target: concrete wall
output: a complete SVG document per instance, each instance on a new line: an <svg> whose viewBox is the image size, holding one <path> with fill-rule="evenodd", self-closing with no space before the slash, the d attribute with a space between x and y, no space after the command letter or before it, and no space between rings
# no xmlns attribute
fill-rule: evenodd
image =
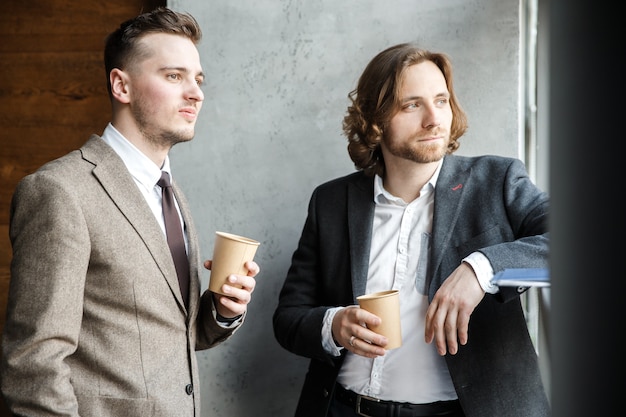
<svg viewBox="0 0 626 417"><path fill-rule="evenodd" d="M190 200L206 258L211 258L215 230L244 234L262 242L256 258L262 269L246 323L233 338L216 348L198 353L202 375L203 417L292 417L308 361L283 350L273 338L271 317L302 226L310 193L318 183L354 171L346 150L346 141L341 132L341 122L348 103L347 97L368 61L382 49L400 42L417 41L426 48L449 53L456 68L455 84L459 98L468 114L470 126L457 153L467 155L487 153L521 156L520 77L520 0L320 0L305 2L289 0L170 0L169 7L194 14L203 27L204 39L199 47L206 76L205 101L194 141L174 148L171 154L174 174ZM209 276L206 272L203 283L206 288Z"/></svg>

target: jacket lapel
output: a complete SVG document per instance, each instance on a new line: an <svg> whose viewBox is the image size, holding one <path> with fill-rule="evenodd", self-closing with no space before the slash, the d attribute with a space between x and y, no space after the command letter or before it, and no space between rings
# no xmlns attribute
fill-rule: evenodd
<svg viewBox="0 0 626 417"><path fill-rule="evenodd" d="M109 196L136 231L141 238L153 257L181 307L185 309L173 261L163 233L142 194L138 191L137 186L120 157L98 136L93 135L81 149L82 157L94 165L93 173ZM197 266L191 265L197 274Z"/></svg>
<svg viewBox="0 0 626 417"><path fill-rule="evenodd" d="M348 228L350 247L351 272L354 303L356 303L356 297L365 294L368 271L370 250L372 235L372 228L374 212L375 207L373 197L373 179L364 175L356 176L356 180L348 184L347 199Z"/></svg>
<svg viewBox="0 0 626 417"><path fill-rule="evenodd" d="M434 212L432 234L432 249L428 276L430 277L429 297L431 301L434 294L446 277L439 277L439 271L444 254L449 248L452 234L460 215L461 201L466 188L466 183L472 171L461 165L459 159L453 156L445 156L435 189Z"/></svg>

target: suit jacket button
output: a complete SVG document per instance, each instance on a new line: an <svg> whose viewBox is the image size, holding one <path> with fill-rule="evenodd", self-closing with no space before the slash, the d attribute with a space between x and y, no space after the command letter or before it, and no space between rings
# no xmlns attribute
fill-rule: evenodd
<svg viewBox="0 0 626 417"><path fill-rule="evenodd" d="M189 395L191 395L193 392L193 388L192 384L187 384L185 388L185 392Z"/></svg>

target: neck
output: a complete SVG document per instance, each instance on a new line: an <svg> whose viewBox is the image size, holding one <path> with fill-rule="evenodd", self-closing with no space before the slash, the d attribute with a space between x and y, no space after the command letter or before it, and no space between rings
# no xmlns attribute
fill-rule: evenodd
<svg viewBox="0 0 626 417"><path fill-rule="evenodd" d="M157 142L146 137L137 127L134 123L124 123L123 119L116 119L114 118L111 123L124 137L151 160L160 168L162 167L168 154L170 149L169 147L159 146Z"/></svg>
<svg viewBox="0 0 626 417"><path fill-rule="evenodd" d="M396 164L391 164L385 167L385 172L383 178L383 182L385 189L393 195L401 198L406 202L411 202L420 196L420 191L425 184L431 179L440 161L426 163L409 163L400 165Z"/></svg>

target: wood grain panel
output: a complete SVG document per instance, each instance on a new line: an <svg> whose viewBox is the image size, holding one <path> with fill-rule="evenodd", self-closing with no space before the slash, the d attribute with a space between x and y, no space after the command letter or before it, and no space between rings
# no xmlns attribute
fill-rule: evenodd
<svg viewBox="0 0 626 417"><path fill-rule="evenodd" d="M19 53L1 54L15 66L0 65L0 79L11 77L14 72L14 67L28 68L28 73L15 78L9 85L0 85L0 126L30 127L44 125L53 129L57 126L72 125L85 125L94 123L94 116L98 121L110 114L110 107L106 89L106 74L103 68L101 53L87 52L68 52L66 53Z"/></svg>
<svg viewBox="0 0 626 417"><path fill-rule="evenodd" d="M11 254L9 236L9 227L5 224L0 224L0 259L11 259ZM8 267L0 269L0 295L2 295L2 306L6 305L6 297L8 290L10 271L10 265L6 265ZM5 315L0 313L0 328L4 328L5 319Z"/></svg>
<svg viewBox="0 0 626 417"><path fill-rule="evenodd" d="M110 117L110 106L106 90L106 77L103 65L103 49L106 36L123 21L145 11L167 5L165 0L111 0L104 2L97 0L29 0L29 1L3 1L0 17L0 180L4 185L0 190L0 331L4 328L8 288L10 280L11 251L8 233L10 199L17 182L46 162L81 146L92 133L101 133ZM11 416L0 395L0 417Z"/></svg>

